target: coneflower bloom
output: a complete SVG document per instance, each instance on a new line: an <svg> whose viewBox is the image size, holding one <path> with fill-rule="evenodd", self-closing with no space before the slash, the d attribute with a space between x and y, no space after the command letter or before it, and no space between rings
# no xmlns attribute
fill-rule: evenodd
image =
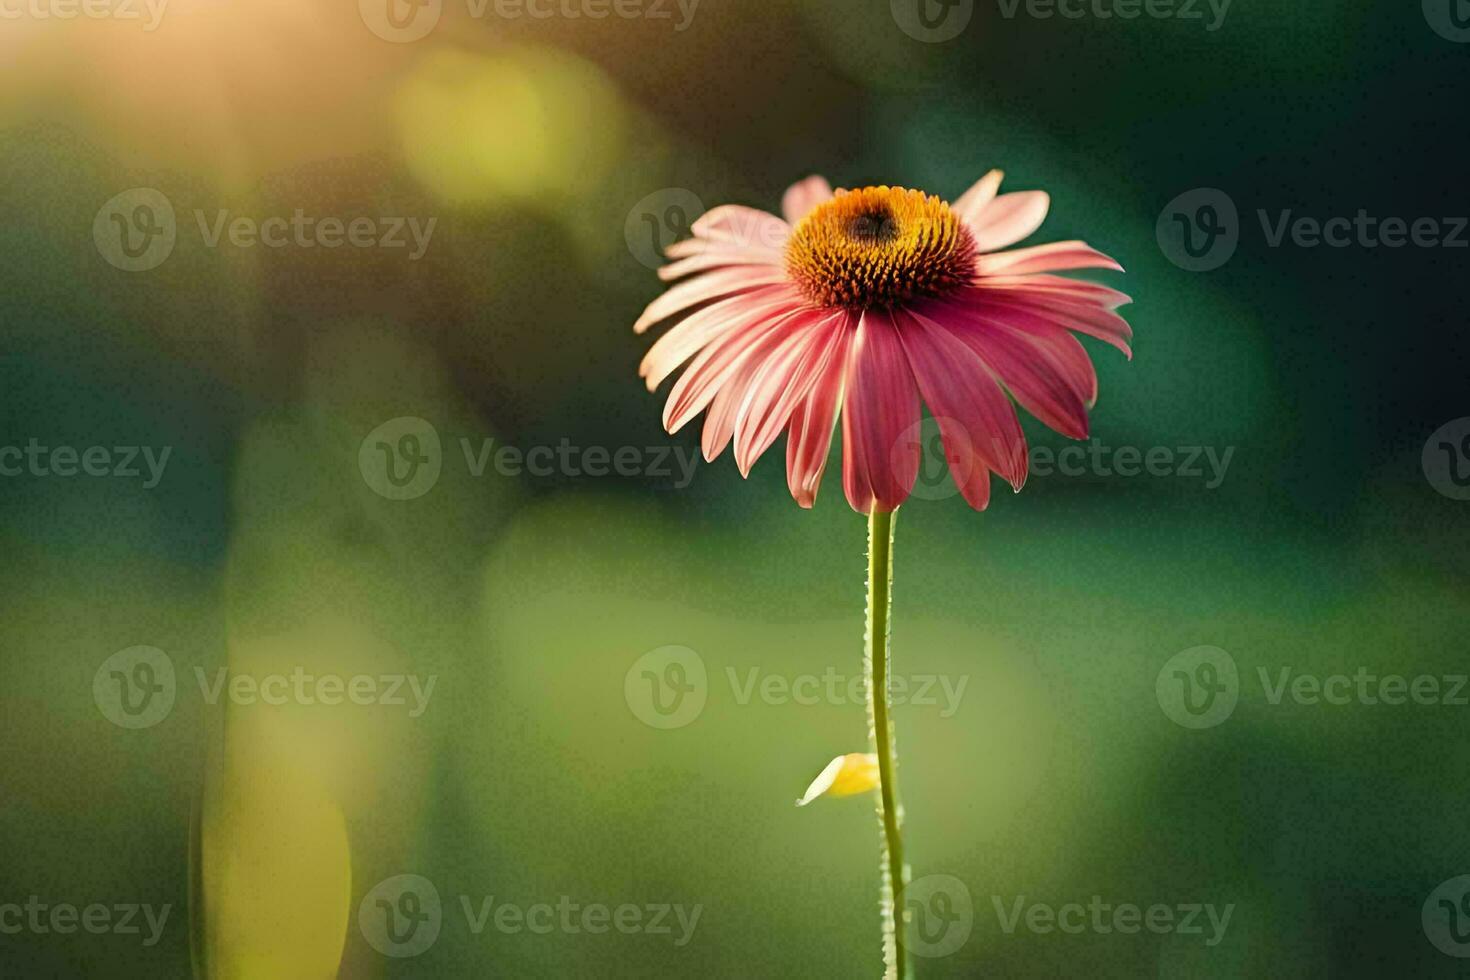
<svg viewBox="0 0 1470 980"><path fill-rule="evenodd" d="M955 483L972 508L986 508L992 471L1020 490L1027 474L1027 445L1011 398L1050 427L1072 438L1085 438L1097 388L1096 371L1073 332L1099 337L1129 355L1130 327L1114 310L1130 298L1108 287L1053 274L1065 270L1122 267L1079 240L1001 251L1035 232L1047 214L1050 197L1040 190L996 195L1003 175L992 170L952 204L917 190L882 186L834 192L821 176L789 187L782 202L783 218L736 204L716 207L693 224L692 237L671 245L660 277L676 283L647 307L634 326L639 333L664 320L679 321L650 348L639 369L651 391L689 360L669 395L662 421L671 434L705 411L702 452L711 461L731 443L742 476L785 430L789 490L803 508L814 504L837 421L842 421L844 491L851 506L862 513L894 510L907 498L920 468L921 399L936 420Z"/></svg>

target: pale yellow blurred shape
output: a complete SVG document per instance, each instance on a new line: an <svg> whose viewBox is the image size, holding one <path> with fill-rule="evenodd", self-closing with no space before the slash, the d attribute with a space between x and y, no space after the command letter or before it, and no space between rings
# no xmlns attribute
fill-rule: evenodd
<svg viewBox="0 0 1470 980"><path fill-rule="evenodd" d="M870 753L849 753L834 758L811 783L796 805L805 806L821 796L844 797L871 791L879 786L880 777L878 755Z"/></svg>
<svg viewBox="0 0 1470 980"><path fill-rule="evenodd" d="M205 975L212 980L307 980L336 977L344 946L351 902L351 860L344 814L315 778L269 742L231 737L224 775L212 788L204 808L201 872Z"/></svg>
<svg viewBox="0 0 1470 980"><path fill-rule="evenodd" d="M406 166L431 192L451 203L535 202L554 213L595 192L600 180L617 164L625 138L627 111L611 82L597 67L568 53L525 47L490 56L446 48L431 53L404 81L392 101Z"/></svg>
<svg viewBox="0 0 1470 980"><path fill-rule="evenodd" d="M344 693L332 704L316 699L316 684L324 677L336 677L345 685L355 678L397 677L414 672L398 650L365 623L352 621L345 613L319 611L300 624L278 632L232 640L228 678L284 677L294 686L298 672L304 677L305 702L289 694L281 705L257 699L247 704L227 703L230 696L221 693L235 738L259 743L261 753L289 754L298 773L309 774L314 789L324 791L350 809L371 806L383 790L378 785L384 760L402 758L417 720L408 713L421 707L414 692L405 681L395 696L405 704L355 704ZM220 676L211 671L206 683L220 684ZM318 567L316 572L325 579L331 572ZM432 707L432 687L425 707Z"/></svg>

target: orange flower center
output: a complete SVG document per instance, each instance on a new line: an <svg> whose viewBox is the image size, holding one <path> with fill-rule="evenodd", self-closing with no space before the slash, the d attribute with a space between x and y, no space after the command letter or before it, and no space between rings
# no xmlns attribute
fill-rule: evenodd
<svg viewBox="0 0 1470 980"><path fill-rule="evenodd" d="M971 233L943 200L916 190L879 186L839 192L830 200L814 208L797 224L786 246L786 264L789 274L809 300L820 306L854 308L891 307L917 297L945 294L974 280L976 251Z"/></svg>

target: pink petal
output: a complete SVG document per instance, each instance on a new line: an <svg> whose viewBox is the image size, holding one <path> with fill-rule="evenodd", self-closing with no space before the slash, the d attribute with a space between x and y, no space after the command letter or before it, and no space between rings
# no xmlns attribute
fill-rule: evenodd
<svg viewBox="0 0 1470 980"><path fill-rule="evenodd" d="M1098 393L1098 380L1091 357L1073 334L1061 328L1044 329L1044 324L1029 330L1021 329L998 319L994 324L1000 329L1015 333L1041 348L1044 353L1041 359L1054 365L1062 378L1088 410L1095 405Z"/></svg>
<svg viewBox="0 0 1470 980"><path fill-rule="evenodd" d="M751 266L717 270L671 287L649 304L634 324L634 333L642 333L654 324L691 307L728 295L748 291L756 287L784 282L786 277L783 269L763 266Z"/></svg>
<svg viewBox="0 0 1470 980"><path fill-rule="evenodd" d="M1047 349L1048 358L1058 361L1062 376L1089 409L1095 402L1097 395L1097 376L1090 356L1075 336L1063 328L1031 318L999 317L975 310L954 308L955 312L964 314L964 320L970 323L973 329L1006 331L1019 335Z"/></svg>
<svg viewBox="0 0 1470 980"><path fill-rule="evenodd" d="M1124 319L1113 311L1089 303L1013 292L1001 295L979 288L962 293L966 306L991 315L1004 316L1008 322L1020 324L1040 320L1055 326L1096 337L1119 349L1131 359L1130 341L1133 331Z"/></svg>
<svg viewBox="0 0 1470 980"><path fill-rule="evenodd" d="M1018 490L1026 480L1027 462L1026 441L1014 408L982 359L948 328L918 312L908 311L902 327L904 348L923 397L938 424L957 484L968 502L977 509L983 509L989 501L989 470L995 470Z"/></svg>
<svg viewBox="0 0 1470 980"><path fill-rule="evenodd" d="M1095 403L1097 395L1097 378L1090 356L1073 335L1063 328L1022 311L970 306L962 308L951 304L951 309L975 330L1006 330L1024 335L1046 348L1050 356L1056 359L1063 368L1063 376L1088 408Z"/></svg>
<svg viewBox="0 0 1470 980"><path fill-rule="evenodd" d="M702 447L706 461L711 461L719 455L744 423L752 402L751 395L762 381L773 373L785 377L790 371L788 359L792 351L804 349L813 334L812 327L828 315L820 311L804 310L784 320L781 329L764 334L751 348L732 378L724 384L710 405L703 432ZM748 476L750 466L741 464L736 456L743 476Z"/></svg>
<svg viewBox="0 0 1470 980"><path fill-rule="evenodd" d="M726 298L704 307L679 322L650 347L640 364L639 375L645 378L648 390L653 392L675 369L707 344L728 332L795 305L798 301L798 295L787 286L765 287Z"/></svg>
<svg viewBox="0 0 1470 980"><path fill-rule="evenodd" d="M782 268L784 264L783 253L777 250L751 247L711 245L690 256L663 266L657 270L658 277L665 281L672 281L695 273L728 266L770 266ZM690 241L702 241L697 238Z"/></svg>
<svg viewBox="0 0 1470 980"><path fill-rule="evenodd" d="M675 241L664 249L664 255L671 259L684 258L700 254L712 248L727 247L743 247L724 245L696 236Z"/></svg>
<svg viewBox="0 0 1470 980"><path fill-rule="evenodd" d="M985 253L1009 246L1035 232L1043 222L1049 209L1049 195L1041 191L1027 191L1002 195L996 198L968 223L978 252Z"/></svg>
<svg viewBox="0 0 1470 980"><path fill-rule="evenodd" d="M702 455L710 463L721 454L732 438L740 403L760 368L769 358L773 349L782 342L782 338L773 332L763 336L744 358L735 372L721 387L710 403L701 436Z"/></svg>
<svg viewBox="0 0 1470 980"><path fill-rule="evenodd" d="M1003 178L1003 171L994 168L973 185L952 204L951 209L963 222L972 223L991 202L995 197Z"/></svg>
<svg viewBox="0 0 1470 980"><path fill-rule="evenodd" d="M1026 333L997 320L941 303L926 304L919 312L946 327L980 357L990 372L1030 413L1055 430L1073 438L1085 438L1088 431L1087 406L1095 395L1096 377L1089 359L1074 339L1061 328L1046 336Z"/></svg>
<svg viewBox="0 0 1470 980"><path fill-rule="evenodd" d="M1014 276L988 276L979 285L988 290L994 289L1068 298L1093 302L1107 309L1113 309L1132 302L1131 296L1097 283L1046 274Z"/></svg>
<svg viewBox="0 0 1470 980"><path fill-rule="evenodd" d="M911 432L920 422L920 407L917 389L896 327L889 315L876 309L863 312L849 356L849 386L842 413L844 448L844 489L851 507L861 513L869 513L875 508L892 511L906 499L917 477L921 451Z"/></svg>
<svg viewBox="0 0 1470 980"><path fill-rule="evenodd" d="M977 274L981 276L1004 274L1015 275L1079 268L1103 268L1124 271L1116 261L1081 242L1075 240L1035 246L1004 252L984 254L977 258Z"/></svg>
<svg viewBox="0 0 1470 980"><path fill-rule="evenodd" d="M791 185L783 196L782 207L783 215L787 223L793 227L808 213L815 207L833 197L832 187L824 177L814 175Z"/></svg>
<svg viewBox="0 0 1470 980"><path fill-rule="evenodd" d="M1096 402L1097 388L1096 373L1085 351L1073 336L1061 331L1049 337L1016 331L1001 322L993 330L975 334L971 344L1007 390L1030 413L1049 427L1070 438L1087 439L1089 432L1088 409Z"/></svg>
<svg viewBox="0 0 1470 980"><path fill-rule="evenodd" d="M787 443L787 473L789 490L799 506L809 509L813 506L828 459L835 423L845 390L849 362L848 349L857 329L851 314L844 313L839 329L832 339L832 348L822 371L815 379L810 391L792 412Z"/></svg>
<svg viewBox="0 0 1470 980"><path fill-rule="evenodd" d="M818 378L823 375L836 344L836 336L847 328L848 315L844 312L815 311L811 317L792 325L790 339L768 358L745 393L737 415L734 434L736 463L742 474L747 476L754 463L770 446L786 426L794 409L805 397Z"/></svg>
<svg viewBox="0 0 1470 980"><path fill-rule="evenodd" d="M709 404L720 390L733 379L749 356L760 353L762 346L773 333L786 325L790 318L807 311L804 306L794 303L789 307L783 308L732 331L728 331L700 351L683 375L675 382L665 406L663 417L664 428L671 433L676 432Z"/></svg>
<svg viewBox="0 0 1470 980"><path fill-rule="evenodd" d="M790 233L790 226L780 218L763 211L739 205L721 205L707 212L694 222L691 231L697 236L728 244L779 249L783 248Z"/></svg>

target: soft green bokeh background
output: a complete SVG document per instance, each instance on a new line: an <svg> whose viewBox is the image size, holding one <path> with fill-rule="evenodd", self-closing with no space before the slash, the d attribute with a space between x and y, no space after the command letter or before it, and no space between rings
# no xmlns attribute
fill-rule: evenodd
<svg viewBox="0 0 1470 980"><path fill-rule="evenodd" d="M687 31L659 19L472 19L451 8L429 38L397 46L372 35L351 5L235 8L179 0L152 35L115 23L22 24L3 34L0 182L0 444L172 446L164 481L11 477L0 480L0 746L0 902L172 904L161 943L114 935L0 934L0 976L184 976L190 972L190 882L203 945L218 976L319 976L375 977L870 976L877 972L877 827L866 799L791 803L831 757L865 747L862 705L741 702L727 677L860 672L865 526L843 503L835 460L815 511L799 511L785 492L780 445L742 482L727 456L676 489L669 478L471 476L459 443L695 448L695 432L667 437L634 371L646 343L627 328L660 287L624 236L639 203L678 193L775 209L785 184L816 170L840 185L889 181L954 196L992 165L1054 199L1039 241L1082 237L1123 261L1135 360L1094 344L1102 391L1092 431L1107 446L1234 448L1220 486L1195 477L1039 476L977 515L953 495L904 507L896 545L894 669L966 683L956 711L909 704L896 709L912 871L960 878L975 900L972 936L948 957L917 960L917 976L1459 976L1465 968L1426 939L1420 909L1438 884L1468 871L1466 706L1270 704L1256 671L1453 675L1467 672L1465 504L1436 494L1419 469L1424 439L1467 408L1462 251L1267 248L1254 210L1412 216L1464 214L1462 116L1470 51L1429 31L1418 5L1360 1L1312 11L1238 3L1215 32L1194 21L1012 18L983 3L957 40L922 44L899 30L887 4L701 2ZM429 251L206 248L192 213L435 216ZM208 706L192 672L410 673L438 678L429 708ZM668 936L472 933L458 901L702 905L692 942ZM1235 905L1225 937L1003 932L991 902L1089 902ZM1183 272L1161 253L1153 228L1166 201L1201 185L1229 192L1245 222L1238 254L1213 273ZM165 649L180 675L177 706L157 727L130 732L108 723L92 700L92 675L110 654L140 643ZM158 269L130 275L102 261L90 236L101 203L137 185L163 191L179 216L179 245ZM416 959L383 958L359 931L358 904L378 881L405 872L433 880L446 907L439 941ZM1219 727L1187 731L1160 710L1154 681L1170 656L1200 644L1228 650L1242 675L1239 707ZM425 497L383 500L359 473L358 446L384 420L424 417L444 441L443 476ZM657 731L630 710L623 683L638 657L667 644L694 649L708 669L707 707L687 727ZM1035 445L1065 442L1027 420Z"/></svg>

